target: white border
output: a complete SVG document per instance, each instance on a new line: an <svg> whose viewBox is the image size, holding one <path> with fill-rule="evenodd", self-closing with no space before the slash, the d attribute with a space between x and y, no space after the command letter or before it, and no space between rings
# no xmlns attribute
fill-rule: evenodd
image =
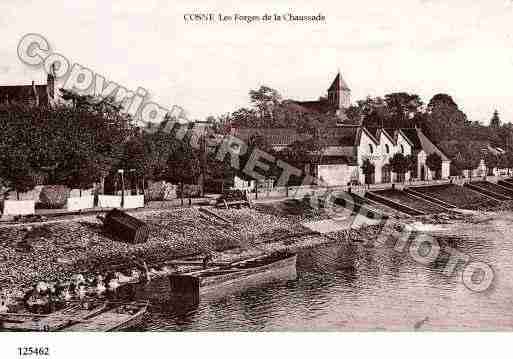
<svg viewBox="0 0 513 359"><path fill-rule="evenodd" d="M339 333L229 333L225 332L209 333L194 332L182 333L167 332L157 333L135 333L32 333L28 334L14 333L0 333L0 359L19 358L33 358L37 356L19 356L17 348L21 346L49 346L50 356L40 356L36 358L62 359L119 358L127 359L164 358L221 358L225 359L300 358L318 359L323 358L404 358L410 359L461 358L511 357L511 348L508 344L511 338L510 333Z"/></svg>

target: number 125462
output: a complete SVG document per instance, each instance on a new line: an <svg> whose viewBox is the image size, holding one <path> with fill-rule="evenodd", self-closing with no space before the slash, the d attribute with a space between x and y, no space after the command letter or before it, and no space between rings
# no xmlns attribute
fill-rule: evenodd
<svg viewBox="0 0 513 359"><path fill-rule="evenodd" d="M18 347L18 355L21 356L48 356L50 355L49 351L49 347Z"/></svg>

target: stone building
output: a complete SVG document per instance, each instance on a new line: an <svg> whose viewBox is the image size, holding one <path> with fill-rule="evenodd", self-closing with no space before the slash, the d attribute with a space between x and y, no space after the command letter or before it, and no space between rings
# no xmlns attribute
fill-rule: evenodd
<svg viewBox="0 0 513 359"><path fill-rule="evenodd" d="M355 125L359 125L360 121L354 122L346 116L346 111L351 105L351 90L339 71L335 78L327 90L327 97L321 96L318 100L308 101L287 100L283 103L294 111L305 113L317 113L325 115L332 116L334 120L334 124Z"/></svg>
<svg viewBox="0 0 513 359"><path fill-rule="evenodd" d="M0 86L0 104L20 104L34 106L48 106L54 103L55 99L55 76L48 74L46 84L35 84L34 80L30 85L6 85Z"/></svg>
<svg viewBox="0 0 513 359"><path fill-rule="evenodd" d="M324 152L315 164L309 159L304 159L309 166L308 172L314 175L328 185L346 185L350 183L380 183L403 182L411 179L428 180L436 178L449 178L450 159L417 128L392 129L380 128L367 128L361 125L361 121L353 122L346 116L345 111L351 104L351 91L339 72L328 89L328 96L315 101L294 101L290 100L283 102L293 110L305 113L316 113L334 116L337 120L322 128L325 133L319 135L325 140ZM248 143L253 136L263 136L275 151L280 151L296 142L302 142L311 138L309 134L301 133L293 128L233 128L231 134L244 142ZM402 174L392 172L389 161L397 153L407 156L412 156L417 160L416 170ZM439 174L432 173L426 165L426 158L432 153L438 154L442 160L442 168ZM361 169L362 165L368 159L374 166L374 173L365 175Z"/></svg>
<svg viewBox="0 0 513 359"><path fill-rule="evenodd" d="M408 137L413 145L413 153L417 160L417 168L413 176L420 180L445 179L450 177L450 166L451 160L432 142L427 137L418 127L413 129L409 128L410 129L402 129L403 133ZM426 164L426 160L429 155L434 153L439 155L442 161L440 174L430 170Z"/></svg>

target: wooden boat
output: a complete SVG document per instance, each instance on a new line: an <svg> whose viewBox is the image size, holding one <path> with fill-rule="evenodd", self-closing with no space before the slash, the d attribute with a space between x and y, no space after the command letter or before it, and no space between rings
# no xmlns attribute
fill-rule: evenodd
<svg viewBox="0 0 513 359"><path fill-rule="evenodd" d="M204 295L213 292L219 292L225 287L237 287L250 285L258 283L286 278L296 277L296 268L297 254L285 252L275 252L273 253L242 261L236 262L226 266L211 268L189 273L172 275L170 276L171 286L171 290L174 296L183 297L193 300L198 299L200 295Z"/></svg>
<svg viewBox="0 0 513 359"><path fill-rule="evenodd" d="M147 302L130 302L132 303L119 304L108 310L102 312L90 317L87 321L83 321L66 327L61 330L65 331L83 332L92 331L99 331L104 332L125 330L140 325L147 310L149 303Z"/></svg>
<svg viewBox="0 0 513 359"><path fill-rule="evenodd" d="M79 304L74 304L61 310L46 315L42 315L27 313L28 314L8 313L0 315L1 329L5 331L56 331L74 323L86 321L87 319L96 315L107 309L107 302L85 302L89 305Z"/></svg>

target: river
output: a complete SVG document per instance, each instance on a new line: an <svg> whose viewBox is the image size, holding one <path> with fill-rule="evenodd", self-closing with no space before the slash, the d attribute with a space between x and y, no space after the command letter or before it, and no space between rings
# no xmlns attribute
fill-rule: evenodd
<svg viewBox="0 0 513 359"><path fill-rule="evenodd" d="M480 223L471 225L459 222L438 226L417 224L420 229L434 231L442 247L449 246L469 255L473 260L483 261L491 265L495 274L491 288L481 293L471 292L461 281L461 265L454 275L448 277L442 272L448 259L443 257L429 265L417 263L406 253L398 253L389 245L341 244L325 246L301 251L298 258L296 279L267 284L200 301L199 305L186 305L169 301L169 282L165 279L151 282L149 286L136 288L137 297L149 297L152 301L150 313L142 330L161 331L284 331L419 330L512 330L513 324L513 214L503 214L495 216L488 216Z"/></svg>

